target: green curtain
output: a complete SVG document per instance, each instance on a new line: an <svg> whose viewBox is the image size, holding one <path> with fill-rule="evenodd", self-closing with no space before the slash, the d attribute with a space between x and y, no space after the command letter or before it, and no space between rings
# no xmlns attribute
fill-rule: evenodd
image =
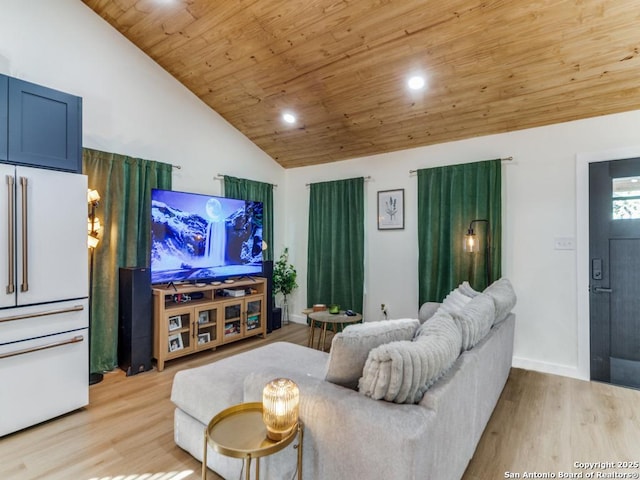
<svg viewBox="0 0 640 480"><path fill-rule="evenodd" d="M259 201L263 203L263 239L266 243L268 247L263 253L263 260L273 260L273 196L273 186L272 184L233 177L224 175L224 191L226 197L254 201Z"/></svg>
<svg viewBox="0 0 640 480"><path fill-rule="evenodd" d="M485 268L487 259L485 252L487 228L487 223L474 223L474 230L480 243L480 251L476 253L464 253L464 237L473 219L488 219L491 241L491 274L490 283L501 276L501 230L501 160L496 160L418 170L418 193L419 305L427 301L441 302L450 291L467 279L475 290L483 290L487 285Z"/></svg>
<svg viewBox="0 0 640 480"><path fill-rule="evenodd" d="M88 177L89 188L97 190L101 197L97 212L102 226L99 245L94 249L91 282L91 349L90 372L109 371L117 365L118 313L118 273L120 267L148 267L150 258L150 193L152 188L171 189L172 167L167 164L88 149L83 149L83 171Z"/></svg>
<svg viewBox="0 0 640 480"><path fill-rule="evenodd" d="M364 267L364 177L351 179L311 184L310 188L307 284L307 306L319 303L330 304L339 304L342 309L350 309L362 313L363 301Z"/></svg>

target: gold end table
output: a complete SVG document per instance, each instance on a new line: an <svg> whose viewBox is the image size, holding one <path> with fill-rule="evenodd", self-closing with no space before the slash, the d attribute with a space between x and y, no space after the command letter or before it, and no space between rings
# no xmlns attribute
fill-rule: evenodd
<svg viewBox="0 0 640 480"><path fill-rule="evenodd" d="M300 420L289 435L279 441L273 441L267 437L267 431L262 419L262 402L253 402L235 405L224 410L213 417L205 430L204 439L204 449L202 467L202 480L206 480L207 472L207 449L209 445L217 452L228 457L244 459L245 479L250 480L252 459L256 458L256 480L259 480L260 458L279 452L290 444L298 437L297 454L297 480L302 480L302 468L303 424Z"/></svg>

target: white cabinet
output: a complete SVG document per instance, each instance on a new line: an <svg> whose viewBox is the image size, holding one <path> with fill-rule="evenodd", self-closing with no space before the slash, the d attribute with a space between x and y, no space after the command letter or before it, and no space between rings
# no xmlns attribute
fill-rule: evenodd
<svg viewBox="0 0 640 480"><path fill-rule="evenodd" d="M0 343L0 401L0 437L7 434L82 407L88 403L88 347L87 298L77 301L10 309L0 311L0 337L6 343Z"/></svg>
<svg viewBox="0 0 640 480"><path fill-rule="evenodd" d="M86 229L87 205L86 195L87 187L86 176L49 170L1 164L0 171L4 191L0 198L0 224L2 228L0 236L0 277L4 286L0 290L0 307L19 306L86 297L88 293Z"/></svg>

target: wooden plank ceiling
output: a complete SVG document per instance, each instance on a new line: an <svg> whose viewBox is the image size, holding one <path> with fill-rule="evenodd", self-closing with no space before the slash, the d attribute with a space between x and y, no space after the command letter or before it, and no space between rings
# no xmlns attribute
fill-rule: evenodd
<svg viewBox="0 0 640 480"><path fill-rule="evenodd" d="M86 4L285 168L311 165L596 116L640 108L640 0L437 0L82 0ZM413 94L405 87L408 76L418 71L426 75L427 89ZM299 121L291 127L280 120L285 109L296 113Z"/></svg>

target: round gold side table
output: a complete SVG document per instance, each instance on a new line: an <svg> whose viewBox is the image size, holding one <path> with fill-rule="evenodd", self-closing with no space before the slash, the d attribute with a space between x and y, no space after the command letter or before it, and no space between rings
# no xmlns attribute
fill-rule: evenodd
<svg viewBox="0 0 640 480"><path fill-rule="evenodd" d="M202 467L202 480L206 480L207 470L207 448L209 444L217 453L234 458L244 459L245 479L250 480L251 460L256 458L256 480L259 480L260 458L280 451L289 445L298 435L297 456L297 464L298 480L302 480L302 467L303 425L300 420L290 434L278 442L267 438L267 431L262 419L262 402L254 402L235 405L224 410L212 418L205 431L204 438L204 449Z"/></svg>

